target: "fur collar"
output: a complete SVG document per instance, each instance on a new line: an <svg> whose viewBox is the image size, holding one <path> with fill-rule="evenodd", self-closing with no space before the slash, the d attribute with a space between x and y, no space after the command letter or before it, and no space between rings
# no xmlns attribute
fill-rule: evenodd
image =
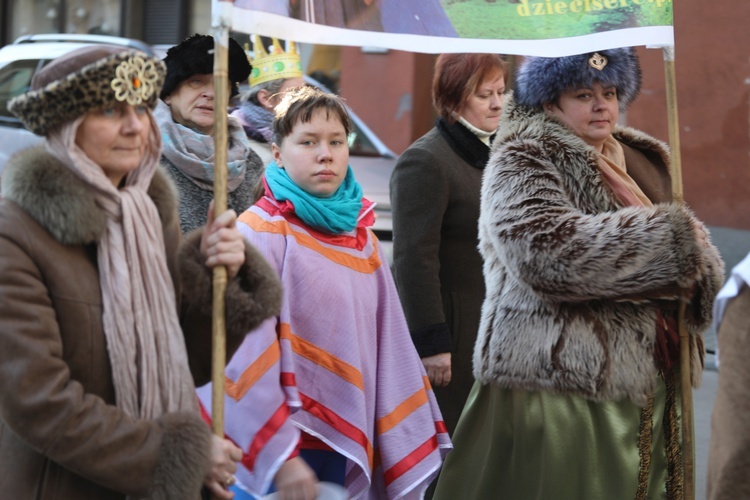
<svg viewBox="0 0 750 500"><path fill-rule="evenodd" d="M488 161L490 148L472 132L458 121L450 124L439 116L435 124L441 135L451 147L465 162L474 167L480 169L484 169Z"/></svg>
<svg viewBox="0 0 750 500"><path fill-rule="evenodd" d="M558 166L562 180L577 207L586 213L595 213L620 209L619 201L602 179L597 166L598 153L570 130L565 124L541 110L517 104L511 92L506 98L499 129L492 148L490 162L496 162L502 159L495 154L499 148L512 148L533 149L530 154L544 157L554 164ZM617 126L613 132L613 136L626 147L640 151L654 163L663 165L665 170L670 163L669 146L634 128ZM586 190L579 189L581 184L589 186Z"/></svg>
<svg viewBox="0 0 750 500"><path fill-rule="evenodd" d="M58 160L49 154L43 145L24 150L10 159L3 174L2 185L2 196L16 203L34 219L51 233L55 239L66 245L78 245L98 242L106 229L106 214L96 203L93 191L81 180ZM177 204L177 192L161 169L157 169L148 191L158 210L163 225L167 226L175 221Z"/></svg>
<svg viewBox="0 0 750 500"><path fill-rule="evenodd" d="M551 136L552 140L560 142L561 146L569 147L579 153L588 151L587 155L592 155L595 151L581 139L571 132L563 123L539 109L518 104L511 91L506 97L498 131L493 144L501 144L520 134L528 138L536 139L542 142L550 142L543 139ZM669 165L670 161L669 147L664 143L636 129L628 127L616 126L613 135L616 139L624 144L640 150L646 150L664 164Z"/></svg>

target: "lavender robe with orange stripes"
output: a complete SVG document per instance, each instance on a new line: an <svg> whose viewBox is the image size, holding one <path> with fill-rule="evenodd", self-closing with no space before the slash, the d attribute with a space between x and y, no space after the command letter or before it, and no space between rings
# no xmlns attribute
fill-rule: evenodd
<svg viewBox="0 0 750 500"><path fill-rule="evenodd" d="M413 345L388 265L381 260L382 250L374 234L362 223L351 233L336 236L316 231L266 197L240 216L239 229L278 272L285 292L280 318L268 321L249 337L227 367L227 386L239 400L227 396L226 433L242 446L257 442L255 421L271 421L283 387L292 416L272 427L285 434L289 424L317 437L348 459L346 486L352 498L420 498L440 468L444 456L452 447L423 367ZM279 339L280 352L268 354L267 340ZM272 403L259 403L269 397L264 392L275 394ZM279 376L276 387L263 381ZM278 436L265 432L269 443ZM237 474L244 483L247 474ZM262 376L258 368L268 369Z"/></svg>

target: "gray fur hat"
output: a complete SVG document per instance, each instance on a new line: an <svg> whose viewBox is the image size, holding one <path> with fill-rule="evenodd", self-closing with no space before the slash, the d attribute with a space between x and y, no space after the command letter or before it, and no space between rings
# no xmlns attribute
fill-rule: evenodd
<svg viewBox="0 0 750 500"><path fill-rule="evenodd" d="M127 48L102 44L84 47L73 51L52 61L33 77L30 90L9 101L8 109L21 120L28 129L39 135L45 135L53 128L82 116L89 111L103 108L123 101L132 105L145 105L154 108L166 73L166 67L158 58Z"/></svg>
<svg viewBox="0 0 750 500"><path fill-rule="evenodd" d="M619 48L571 56L553 58L541 57L526 57L519 67L516 76L514 94L515 99L519 104L530 107L540 107L544 104L556 101L565 90L573 88L587 87L598 81L604 85L613 85L617 90L620 111L624 111L639 94L641 86L641 71L638 59L633 48Z"/></svg>
<svg viewBox="0 0 750 500"><path fill-rule="evenodd" d="M211 35L194 34L168 50L164 62L167 68L167 75L160 96L163 100L178 88L180 83L192 76L198 74L212 74L214 70L214 41ZM238 84L247 79L250 74L252 67L245 52L236 40L230 37L228 55L228 75L231 86L231 93L230 97L238 94Z"/></svg>

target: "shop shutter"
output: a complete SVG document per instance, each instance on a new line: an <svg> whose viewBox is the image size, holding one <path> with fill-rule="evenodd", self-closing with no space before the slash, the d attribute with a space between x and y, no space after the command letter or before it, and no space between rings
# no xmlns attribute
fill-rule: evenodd
<svg viewBox="0 0 750 500"><path fill-rule="evenodd" d="M188 16L189 4L188 0L149 0L144 3L144 30L143 37L144 41L153 45L158 44L177 44L186 37L188 21Z"/></svg>

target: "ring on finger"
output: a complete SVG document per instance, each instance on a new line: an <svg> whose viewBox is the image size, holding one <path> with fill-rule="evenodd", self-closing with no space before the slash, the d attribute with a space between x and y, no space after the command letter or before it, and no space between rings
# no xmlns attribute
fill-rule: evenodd
<svg viewBox="0 0 750 500"><path fill-rule="evenodd" d="M231 475L226 479L225 484L228 487L234 485L236 481L236 479L234 475Z"/></svg>

